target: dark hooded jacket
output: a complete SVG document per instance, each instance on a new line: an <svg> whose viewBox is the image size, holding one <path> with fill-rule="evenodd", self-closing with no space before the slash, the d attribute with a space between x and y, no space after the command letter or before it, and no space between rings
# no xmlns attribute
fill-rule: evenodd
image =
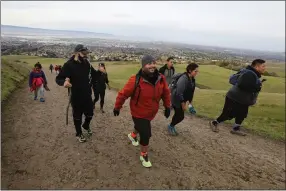
<svg viewBox="0 0 286 191"><path fill-rule="evenodd" d="M96 80L97 77L98 79L98 74L95 70L91 65L88 60L80 58L79 61L75 61L73 56L64 64L60 72L57 76L56 78L56 82L59 86L63 86L66 78L70 78L70 83L72 84L71 93L72 93L71 97L71 101L73 105L77 105L79 106L92 103L92 92L91 88L92 80Z"/></svg>
<svg viewBox="0 0 286 191"><path fill-rule="evenodd" d="M253 105L256 103L258 95L261 90L262 84L260 80L261 76L262 75L251 66L247 66L246 69L250 70L252 70L245 73L240 76L236 85L232 86L229 91L228 91L226 96L232 100L243 105L249 105L247 106Z"/></svg>

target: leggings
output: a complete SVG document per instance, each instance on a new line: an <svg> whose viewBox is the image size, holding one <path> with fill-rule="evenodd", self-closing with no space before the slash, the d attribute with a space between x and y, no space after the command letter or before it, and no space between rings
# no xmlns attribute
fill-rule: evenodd
<svg viewBox="0 0 286 191"><path fill-rule="evenodd" d="M105 95L105 90L100 90L102 91L94 91L94 96L95 98L93 103L95 106L96 103L99 99L100 96L100 108L103 108Z"/></svg>
<svg viewBox="0 0 286 191"><path fill-rule="evenodd" d="M170 125L173 127L182 121L183 121L184 117L184 112L182 108L183 107L179 107L179 108L173 106L174 110L174 112L175 112Z"/></svg>
<svg viewBox="0 0 286 191"><path fill-rule="evenodd" d="M134 124L134 129L139 133L140 139L140 145L145 146L149 145L149 141L151 136L151 122L150 120L138 118L132 117Z"/></svg>

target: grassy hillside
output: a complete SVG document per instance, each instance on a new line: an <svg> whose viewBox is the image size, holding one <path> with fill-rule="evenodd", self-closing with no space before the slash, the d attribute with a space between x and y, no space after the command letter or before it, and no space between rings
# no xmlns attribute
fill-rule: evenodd
<svg viewBox="0 0 286 191"><path fill-rule="evenodd" d="M4 59L1 59L1 102L6 99L7 99L11 92L15 90L19 84L21 82L28 77L29 73L28 65L24 64L25 63L18 62L8 61ZM27 83L25 82L24 82L22 83Z"/></svg>
<svg viewBox="0 0 286 191"><path fill-rule="evenodd" d="M255 106L250 108L249 116L245 121L243 125L247 128L259 134L271 137L272 138L281 140L285 140L285 79L277 77L262 77L267 79L259 96L258 102ZM193 103L198 112L198 115L210 118L214 118L219 115L223 107L225 94L230 86L228 83L228 78L234 71L226 69L213 65L201 65L199 69L200 72L197 78L197 83L210 88L211 89L201 89L196 91ZM105 62L106 64L111 86L118 89L123 87L130 75L137 73L140 68L140 64L132 62ZM44 68L48 68L49 64L62 64L67 60L63 59L41 58L37 57L21 56L6 56L6 58L13 61L18 60L26 62L32 65L38 61L43 64ZM184 72L186 65L175 65L177 72ZM93 63L96 68L98 63Z"/></svg>

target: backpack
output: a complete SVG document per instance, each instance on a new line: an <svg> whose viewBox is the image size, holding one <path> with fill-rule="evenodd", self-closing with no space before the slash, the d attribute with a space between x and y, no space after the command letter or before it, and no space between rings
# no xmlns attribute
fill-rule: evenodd
<svg viewBox="0 0 286 191"><path fill-rule="evenodd" d="M172 77L172 80L170 84L169 85L170 89L172 90L176 89L178 80L181 79L179 78L185 74L186 73L176 73L178 74L174 74Z"/></svg>
<svg viewBox="0 0 286 191"><path fill-rule="evenodd" d="M138 74L136 74L135 80L135 84L133 92L131 96L132 98L135 94L136 90L139 85L140 80L141 76ZM162 77L160 80L160 84L162 81Z"/></svg>
<svg viewBox="0 0 286 191"><path fill-rule="evenodd" d="M255 74L254 72L248 69L244 68L242 69L238 72L237 73L230 76L229 79L229 83L232 85L236 85L238 81L240 76L249 71Z"/></svg>

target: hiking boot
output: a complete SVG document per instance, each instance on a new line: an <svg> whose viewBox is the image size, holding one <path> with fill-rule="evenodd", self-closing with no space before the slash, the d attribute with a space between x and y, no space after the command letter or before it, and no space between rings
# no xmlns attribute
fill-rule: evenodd
<svg viewBox="0 0 286 191"><path fill-rule="evenodd" d="M45 102L45 99L44 98L40 98L40 102Z"/></svg>
<svg viewBox="0 0 286 191"><path fill-rule="evenodd" d="M178 131L177 133L176 128L170 125L168 125L168 130L169 134L174 135L172 136L177 136L178 135Z"/></svg>
<svg viewBox="0 0 286 191"><path fill-rule="evenodd" d="M138 146L139 144L137 137L133 138L130 132L128 135L128 137L132 143L133 146Z"/></svg>
<svg viewBox="0 0 286 191"><path fill-rule="evenodd" d="M81 143L85 142L86 141L85 137L81 134L82 135L77 136L78 141Z"/></svg>
<svg viewBox="0 0 286 191"><path fill-rule="evenodd" d="M214 121L210 121L209 123L210 127L211 128L213 132L219 132L218 124L216 125L214 125Z"/></svg>
<svg viewBox="0 0 286 191"><path fill-rule="evenodd" d="M230 133L242 136L246 136L246 133L245 133L240 130L236 130L232 129L230 132Z"/></svg>
<svg viewBox="0 0 286 191"><path fill-rule="evenodd" d="M147 168L150 168L152 165L148 158L148 154L144 155L141 155L140 157L140 161L141 161L143 166Z"/></svg>

